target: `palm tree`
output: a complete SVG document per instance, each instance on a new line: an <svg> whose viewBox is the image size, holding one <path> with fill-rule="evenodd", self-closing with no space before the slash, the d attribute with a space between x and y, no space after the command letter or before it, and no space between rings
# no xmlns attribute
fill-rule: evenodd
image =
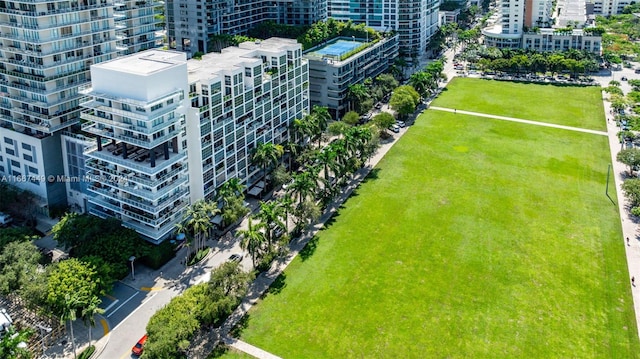
<svg viewBox="0 0 640 359"><path fill-rule="evenodd" d="M292 195L298 197L298 202L302 202L306 199L313 196L315 192L316 186L316 182L308 170L304 172L294 175L293 183L288 187L287 191Z"/></svg>
<svg viewBox="0 0 640 359"><path fill-rule="evenodd" d="M331 178L330 173L333 172L334 174L337 166L337 154L331 146L327 146L317 153L315 162L320 166L322 166L323 170L324 179L330 183Z"/></svg>
<svg viewBox="0 0 640 359"><path fill-rule="evenodd" d="M264 225L266 238L270 249L273 242L273 235L275 230L278 229L286 230L286 224L282 220L284 214L283 209L277 202L273 201L266 202L261 202L259 212L257 216L261 221Z"/></svg>
<svg viewBox="0 0 640 359"><path fill-rule="evenodd" d="M261 231L262 227L261 223L254 225L253 222L253 218L249 216L248 223L248 228L245 230L240 230L236 233L242 237L240 245L243 250L248 250L252 258L252 262L254 269L256 266L256 259L261 249L262 245L265 241L265 234Z"/></svg>
<svg viewBox="0 0 640 359"><path fill-rule="evenodd" d="M292 163L293 157L297 155L299 151L299 146L296 142L292 141L288 141L282 144L284 152L288 154L288 170L291 171L292 169Z"/></svg>
<svg viewBox="0 0 640 359"><path fill-rule="evenodd" d="M226 204L227 198L240 196L244 191L247 187L237 178L232 178L224 182L218 189L217 200Z"/></svg>
<svg viewBox="0 0 640 359"><path fill-rule="evenodd" d="M320 148L321 144L322 135L327 128L329 122L333 120L329 112L327 107L323 107L315 105L314 104L311 114L313 134L312 135L318 142L318 148Z"/></svg>
<svg viewBox="0 0 640 359"><path fill-rule="evenodd" d="M73 323L77 318L76 313L77 309L84 305L84 300L80 298L76 292L73 296L66 294L64 304L63 313L61 317L61 322L64 323L68 320L69 322L70 333L70 337L72 345L72 349L74 357L74 359L76 358L76 348L74 335L73 328Z"/></svg>
<svg viewBox="0 0 640 359"><path fill-rule="evenodd" d="M282 145L270 143L259 143L256 149L253 156L252 161L263 168L263 177L266 184L267 169L269 166L277 164L279 160L284 153L284 150Z"/></svg>
<svg viewBox="0 0 640 359"><path fill-rule="evenodd" d="M368 97L368 93L367 89L364 84L356 83L348 86L346 97L349 102L349 109L360 113L360 108L355 105L361 102Z"/></svg>
<svg viewBox="0 0 640 359"><path fill-rule="evenodd" d="M412 74L409 80L409 84L414 87L416 91L420 94L422 98L427 98L429 94L430 85L432 76L431 74L425 71L420 71Z"/></svg>
<svg viewBox="0 0 640 359"><path fill-rule="evenodd" d="M303 119L294 119L291 125L292 133L294 134L295 142L301 145L306 146L307 142L307 137L311 136L313 131L311 122L307 114Z"/></svg>
<svg viewBox="0 0 640 359"><path fill-rule="evenodd" d="M285 228L284 228L288 233L289 215L293 209L293 201L290 195L286 194L284 196L276 200L277 205L281 208L279 209L284 212L284 220Z"/></svg>
<svg viewBox="0 0 640 359"><path fill-rule="evenodd" d="M88 332L89 336L89 344L92 345L92 329L95 325L95 315L102 314L106 311L98 306L101 304L101 299L94 295L84 306L81 313L84 323L90 327Z"/></svg>
<svg viewBox="0 0 640 359"><path fill-rule="evenodd" d="M193 248L196 252L203 248L206 241L209 237L214 226L212 220L220 211L217 207L216 203L211 201L199 200L188 207L188 208L183 217L182 222L176 225L176 230L181 232L187 234L187 243L193 241ZM191 257L189 249L187 258Z"/></svg>

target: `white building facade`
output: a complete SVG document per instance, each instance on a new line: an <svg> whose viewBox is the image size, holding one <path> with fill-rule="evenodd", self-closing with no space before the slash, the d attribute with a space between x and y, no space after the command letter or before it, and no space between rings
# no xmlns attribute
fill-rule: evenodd
<svg viewBox="0 0 640 359"><path fill-rule="evenodd" d="M155 244L169 237L189 203L189 184L185 125L196 112L189 109L186 54L182 53L153 50L148 50L91 67L92 85L84 92L91 98L83 106L82 118L87 121L82 129L95 137L95 146L86 151L85 165L90 179L96 179L87 185L89 213L102 217L117 217L125 226L133 229Z"/></svg>
<svg viewBox="0 0 640 359"><path fill-rule="evenodd" d="M164 5L158 0L114 0L114 14L116 37L116 46L119 55L126 55L148 49L156 48L162 45L162 35L157 31L162 30L157 27L158 21L155 17L158 13L156 7Z"/></svg>
<svg viewBox="0 0 640 359"><path fill-rule="evenodd" d="M188 134L189 168L192 197L213 199L217 188L229 179L237 178L249 188L258 182L262 175L259 166L252 165L253 150L261 143L282 143L290 139L289 128L294 119L303 117L309 110L309 73L307 60L303 58L301 45L290 39L271 38L258 43L246 42L236 47L229 47L218 53L207 54L200 60L189 60L189 78L192 107L199 110L199 120L188 123Z"/></svg>

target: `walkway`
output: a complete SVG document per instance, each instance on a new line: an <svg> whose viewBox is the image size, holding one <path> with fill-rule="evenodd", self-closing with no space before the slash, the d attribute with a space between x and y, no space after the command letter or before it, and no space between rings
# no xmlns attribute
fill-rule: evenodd
<svg viewBox="0 0 640 359"><path fill-rule="evenodd" d="M237 350L248 354L260 359L282 359L279 357L274 355L254 346L247 343L234 338L228 337L224 339L225 344Z"/></svg>
<svg viewBox="0 0 640 359"><path fill-rule="evenodd" d="M574 127L555 124L535 121L516 118L494 115L461 110L433 106L429 109L434 110L443 111L475 116L496 119L501 120L521 123L534 125L539 126L555 128L579 132L594 134L598 135L607 136L608 134L607 132Z"/></svg>

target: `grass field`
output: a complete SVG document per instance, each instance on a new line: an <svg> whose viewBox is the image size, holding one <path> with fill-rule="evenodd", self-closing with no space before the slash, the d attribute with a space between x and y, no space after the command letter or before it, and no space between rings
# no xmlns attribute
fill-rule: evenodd
<svg viewBox="0 0 640 359"><path fill-rule="evenodd" d="M451 92L456 96L441 96L433 102L433 106L445 107L544 122L597 130L606 130L606 124L604 120L601 91L600 87L592 86L587 87L534 84L467 78L454 78L447 87L446 93Z"/></svg>
<svg viewBox="0 0 640 359"><path fill-rule="evenodd" d="M617 209L604 194L609 155L606 137L428 110L379 164L373 174L345 204L328 228L319 233L312 252L295 259L275 288L250 314L241 339L284 358L637 358L640 350ZM447 97L455 93L452 89L439 100L451 104Z"/></svg>

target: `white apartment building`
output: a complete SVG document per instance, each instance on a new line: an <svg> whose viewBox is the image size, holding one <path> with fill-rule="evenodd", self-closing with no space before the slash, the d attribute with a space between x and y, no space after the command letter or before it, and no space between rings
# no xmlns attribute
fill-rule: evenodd
<svg viewBox="0 0 640 359"><path fill-rule="evenodd" d="M249 42L204 56L202 60L186 59L187 55L181 52L148 50L96 65L91 67L92 85L83 92L91 98L82 104L83 130L94 136L93 143L85 152L84 166L91 181L86 184L88 212L101 217L115 217L153 243L158 243L169 237L189 203L204 198L213 199L217 188L231 178L238 178L249 187L261 179L261 170L251 164L252 150L260 143L281 143L289 139L289 127L294 119L303 117L309 110L307 61L303 59L301 45L294 40L273 38L257 43ZM75 150L85 147L84 138L78 136ZM75 149L71 146L65 157L72 158ZM77 199L78 205L82 207L82 200ZM78 171L83 167L77 161Z"/></svg>
<svg viewBox="0 0 640 359"><path fill-rule="evenodd" d="M574 49L582 51L587 51L600 56L602 49L602 40L601 36L584 33L583 29L574 29L569 32L561 32L556 29L541 29L537 32L528 32L523 35L523 48L542 52L547 51L566 51L570 49Z"/></svg>
<svg viewBox="0 0 640 359"><path fill-rule="evenodd" d="M524 26L528 28L532 28L536 27L541 28L548 28L554 25L554 22L552 18L552 1L546 0L526 0L525 3L524 22ZM582 2L584 5L584 0L577 0Z"/></svg>
<svg viewBox="0 0 640 359"><path fill-rule="evenodd" d="M594 15L601 15L605 16L621 14L625 7L630 5L635 2L631 0L588 0L588 2L593 3Z"/></svg>
<svg viewBox="0 0 640 359"><path fill-rule="evenodd" d="M341 21L352 21L357 24L363 23L378 31L395 31L399 36L399 52L407 57L414 54L420 57L425 53L427 44L438 29L439 23L439 0L420 0L416 1L404 0L390 0L358 2L349 0L328 0L328 16Z"/></svg>
<svg viewBox="0 0 640 359"><path fill-rule="evenodd" d="M15 180L12 184L33 192L41 199L41 210L45 214L50 206L66 206L65 182L57 180L64 174L60 133L78 122L79 103L83 96L78 90L78 86L87 83L90 78L89 69L92 64L108 60L116 56L113 10L113 4L106 0L58 1L54 0L49 2L19 1L7 1L0 3L0 175L6 175Z"/></svg>
<svg viewBox="0 0 640 359"><path fill-rule="evenodd" d="M525 0L497 0L497 12L489 19L487 27L481 29L484 36L484 41L487 47L510 48L517 48L521 46L521 40L523 31L524 21Z"/></svg>
<svg viewBox="0 0 640 359"><path fill-rule="evenodd" d="M87 121L83 126L83 130L95 136L95 147L87 149L85 164L92 182L87 184L89 213L101 217L117 217L125 226L133 229L155 244L167 238L181 219L183 210L189 205L189 183L186 148L187 144L185 129L188 122L198 123L197 112L189 107L186 54L182 53L154 50L149 50L91 66L92 84L83 92L91 98L82 104L83 110L81 118Z"/></svg>
<svg viewBox="0 0 640 359"><path fill-rule="evenodd" d="M158 12L155 9L163 4L158 0L114 0L114 13L116 36L116 47L118 51L118 55L125 55L134 53L143 50L155 48L161 46L162 42L162 36L158 31L157 25L158 21L154 18Z"/></svg>
<svg viewBox="0 0 640 359"><path fill-rule="evenodd" d="M221 53L206 54L201 60L192 59L188 63L191 106L199 110L199 121L189 122L187 128L190 183L193 198L213 198L218 187L231 178L238 178L249 188L259 181L262 175L259 166L252 166L251 155L259 143L282 143L290 139L289 127L294 119L303 117L309 110L309 73L307 60L303 58L301 45L290 39L271 38L257 43L245 42L236 47L225 48Z"/></svg>

